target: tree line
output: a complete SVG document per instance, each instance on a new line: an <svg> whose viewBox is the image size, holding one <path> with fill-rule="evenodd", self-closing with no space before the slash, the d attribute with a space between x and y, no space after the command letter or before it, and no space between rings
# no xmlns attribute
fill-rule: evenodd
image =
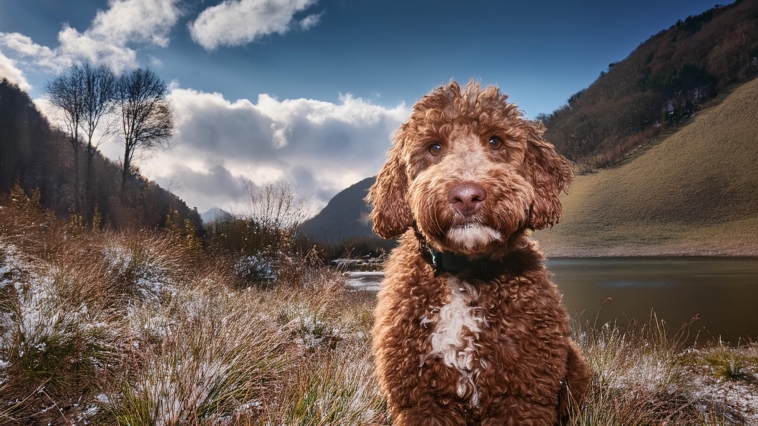
<svg viewBox="0 0 758 426"><path fill-rule="evenodd" d="M536 118L547 126L546 136L558 150L577 165L578 172L582 173L617 163L630 152L659 134L669 126L676 125L688 119L729 85L758 75L758 1L740 0L728 6L717 6L699 15L691 16L656 34L643 43L622 61L611 63L589 87L572 95L563 106L549 114L539 114Z"/></svg>

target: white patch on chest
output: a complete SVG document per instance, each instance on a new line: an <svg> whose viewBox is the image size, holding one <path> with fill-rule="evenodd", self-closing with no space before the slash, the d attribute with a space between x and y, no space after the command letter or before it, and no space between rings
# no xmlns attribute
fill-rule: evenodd
<svg viewBox="0 0 758 426"><path fill-rule="evenodd" d="M477 352L476 341L481 328L487 326L482 307L470 306L478 297L478 288L456 278L449 278L448 283L451 293L451 298L450 302L441 307L432 321L426 317L422 318L422 324L434 323L434 330L430 336L432 350L422 359L441 358L447 366L454 368L460 373L457 389L458 396L463 398L468 387L472 387L471 405L478 405L478 394L475 381L479 373L479 365L486 369L486 363L481 361L476 363Z"/></svg>

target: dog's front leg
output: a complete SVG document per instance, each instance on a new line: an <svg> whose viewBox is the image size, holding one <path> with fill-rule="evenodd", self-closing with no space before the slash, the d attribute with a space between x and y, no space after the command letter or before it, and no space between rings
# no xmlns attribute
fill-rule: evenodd
<svg viewBox="0 0 758 426"><path fill-rule="evenodd" d="M428 404L421 404L418 406L410 408L401 408L397 410L397 413L392 415L392 424L400 426L463 426L468 424L461 414L448 408L441 407L433 401L428 401Z"/></svg>
<svg viewBox="0 0 758 426"><path fill-rule="evenodd" d="M567 371L561 387L559 399L559 412L561 419L565 421L572 409L581 409L584 403L591 378L592 373L587 363L581 354L578 347L575 342L569 339L568 344L568 355L566 363Z"/></svg>
<svg viewBox="0 0 758 426"><path fill-rule="evenodd" d="M459 374L443 364L440 359L429 359L419 363L428 351L428 333L422 331L426 329L422 326L415 330L418 334L411 331L401 334L395 333L381 327L386 322L378 321L374 336L376 342L382 342L374 347L376 372L390 409L393 425L408 426L451 426L466 425L463 403L456 395L456 386L459 381ZM410 328L414 328L413 323L409 321Z"/></svg>
<svg viewBox="0 0 758 426"><path fill-rule="evenodd" d="M464 402L455 395L457 379L457 374L437 360L431 360L421 367L417 364L409 369L410 364L405 364L400 360L396 360L393 368L386 372L384 378L395 385L385 386L388 403L394 425L409 426L463 426L467 424Z"/></svg>

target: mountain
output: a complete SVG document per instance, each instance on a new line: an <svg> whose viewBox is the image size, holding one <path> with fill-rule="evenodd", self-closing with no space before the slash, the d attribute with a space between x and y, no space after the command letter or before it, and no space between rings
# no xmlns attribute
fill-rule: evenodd
<svg viewBox="0 0 758 426"><path fill-rule="evenodd" d="M231 219L233 216L229 213L217 207L214 207L203 213L200 216L204 224L208 224L217 221L223 221Z"/></svg>
<svg viewBox="0 0 758 426"><path fill-rule="evenodd" d="M727 6L717 6L698 15L689 17L652 36L621 61L611 63L589 87L581 90L569 98L566 104L550 114L542 114L538 117L547 127L546 138L552 142L561 153L574 162L579 173L584 173L612 165L623 159L626 154L672 125L677 125L685 121L728 86L758 75L758 0L739 0Z"/></svg>
<svg viewBox="0 0 758 426"><path fill-rule="evenodd" d="M372 177L363 180L342 191L333 197L324 209L315 216L303 223L301 229L302 233L315 240L328 243L337 243L352 238L377 238L371 228L371 224L366 215L370 210L363 199L376 178Z"/></svg>
<svg viewBox="0 0 758 426"><path fill-rule="evenodd" d="M567 194L562 197L564 212L561 222L551 230L538 231L534 236L549 255L589 255L594 256L687 254L710 255L758 255L758 78L734 88L717 99L718 103L700 112L686 125L671 134L661 136L650 146L637 152L615 167L601 169L597 173L576 177Z"/></svg>

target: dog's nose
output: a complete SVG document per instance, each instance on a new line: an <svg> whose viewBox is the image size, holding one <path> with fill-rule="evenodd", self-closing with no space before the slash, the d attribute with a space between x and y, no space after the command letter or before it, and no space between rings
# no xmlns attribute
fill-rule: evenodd
<svg viewBox="0 0 758 426"><path fill-rule="evenodd" d="M481 208L486 197L486 192L482 186L473 182L466 182L455 186L450 190L448 200L457 211L461 213L465 218L473 215Z"/></svg>

